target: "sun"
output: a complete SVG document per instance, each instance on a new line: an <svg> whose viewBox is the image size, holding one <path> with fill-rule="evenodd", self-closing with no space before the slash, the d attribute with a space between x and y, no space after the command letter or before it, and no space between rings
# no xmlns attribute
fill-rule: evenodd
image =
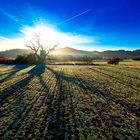
<svg viewBox="0 0 140 140"><path fill-rule="evenodd" d="M62 45L60 46L64 46L70 44L69 41L70 43L70 37L67 35L61 32L54 28L46 26L39 25L35 27L27 27L22 30L22 32L25 36L27 40L31 40L35 34L40 34L41 42L45 45L53 45L58 43Z"/></svg>

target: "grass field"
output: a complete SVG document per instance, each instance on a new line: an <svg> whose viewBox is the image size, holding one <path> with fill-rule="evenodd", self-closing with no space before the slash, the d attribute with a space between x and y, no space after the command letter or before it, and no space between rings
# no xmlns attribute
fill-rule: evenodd
<svg viewBox="0 0 140 140"><path fill-rule="evenodd" d="M40 65L14 65L12 66L0 65L0 139L33 139L39 140L48 139L61 140L65 139L82 140L86 139L91 140L114 140L118 139L127 140L140 139L140 70L139 66L135 66L131 67L122 65L114 66L109 65L79 66Z"/></svg>

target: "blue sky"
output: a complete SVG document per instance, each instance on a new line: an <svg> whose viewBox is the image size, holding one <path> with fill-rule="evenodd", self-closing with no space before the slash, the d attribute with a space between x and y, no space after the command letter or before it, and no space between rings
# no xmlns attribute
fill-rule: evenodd
<svg viewBox="0 0 140 140"><path fill-rule="evenodd" d="M15 48L23 48L25 37L26 39L28 34L32 35L34 31L38 31L42 33L47 37L46 41L52 40L56 40L56 42L59 42L61 47L69 46L70 47L74 47L78 49L97 50L105 50L124 49L131 50L140 49L140 0L60 0L15 0L11 2L11 0L0 0L0 50Z"/></svg>

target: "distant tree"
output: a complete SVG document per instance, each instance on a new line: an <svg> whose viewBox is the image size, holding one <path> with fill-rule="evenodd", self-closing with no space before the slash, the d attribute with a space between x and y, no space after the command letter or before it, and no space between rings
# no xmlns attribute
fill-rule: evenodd
<svg viewBox="0 0 140 140"><path fill-rule="evenodd" d="M85 63L85 64L90 65L92 64L93 58L89 56L84 56L83 58L82 56L82 61L86 62Z"/></svg>
<svg viewBox="0 0 140 140"><path fill-rule="evenodd" d="M51 46L51 47L43 45L43 43L41 41L41 34L35 34L33 38L30 43L25 42L25 46L29 48L33 51L35 55L37 60L36 59L37 62L35 63L45 63L46 58L52 50L54 50L58 45L58 44ZM40 50L40 54L39 52Z"/></svg>
<svg viewBox="0 0 140 140"><path fill-rule="evenodd" d="M15 63L24 64L37 64L38 60L37 56L33 53L31 53L27 55L18 55L15 60Z"/></svg>
<svg viewBox="0 0 140 140"><path fill-rule="evenodd" d="M114 57L106 63L111 64L115 64L115 65L119 64L120 60L120 58L118 57Z"/></svg>

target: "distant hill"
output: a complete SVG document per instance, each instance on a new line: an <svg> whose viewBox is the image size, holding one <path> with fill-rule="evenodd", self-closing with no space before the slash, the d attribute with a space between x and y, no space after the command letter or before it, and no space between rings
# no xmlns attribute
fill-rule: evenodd
<svg viewBox="0 0 140 140"><path fill-rule="evenodd" d="M119 56L117 57L127 58L140 57L140 50L129 51L123 50L120 50L116 51L105 51L100 53L100 56L108 57Z"/></svg>
<svg viewBox="0 0 140 140"><path fill-rule="evenodd" d="M94 57L105 58L109 58L115 56L123 58L129 58L140 57L140 48L139 50L129 51L123 50L119 50L113 51L109 50L101 52L95 51L90 51L78 50L73 48L67 47L63 48L57 49L55 51L51 52L51 55L60 56L75 56L79 57L86 56ZM8 50L1 52L0 51L0 55L4 56L8 58L12 58L12 59L16 58L17 55L22 55L32 53L32 51L31 50L23 49L11 49L13 50Z"/></svg>
<svg viewBox="0 0 140 140"><path fill-rule="evenodd" d="M107 57L107 58L110 57L108 58L115 56L123 58L129 58L136 57L140 57L140 48L139 50L129 51L123 50L119 50L113 51L109 50L101 52L95 51L87 51L74 49L69 47L64 47L66 48L62 48L57 50L52 53L53 55L53 53L58 56L58 55L69 56L85 56L98 57L102 57L100 58Z"/></svg>
<svg viewBox="0 0 140 140"><path fill-rule="evenodd" d="M81 56L90 55L93 53L90 51L78 50L73 48L67 47L63 48L57 49L51 53L53 54L51 55L60 55L67 56L65 55L70 56L68 55L75 56Z"/></svg>
<svg viewBox="0 0 140 140"><path fill-rule="evenodd" d="M0 55L7 57L5 58L15 59L18 55L22 55L31 53L32 51L28 49L14 49L10 50L2 51L1 50Z"/></svg>

